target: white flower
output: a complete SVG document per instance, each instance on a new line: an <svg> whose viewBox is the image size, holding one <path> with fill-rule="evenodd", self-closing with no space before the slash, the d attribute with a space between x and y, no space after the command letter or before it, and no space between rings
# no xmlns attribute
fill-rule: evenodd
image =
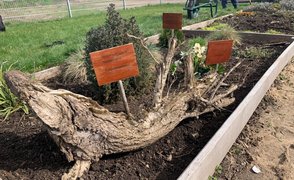
<svg viewBox="0 0 294 180"><path fill-rule="evenodd" d="M186 55L187 57L187 53L182 51L181 50L180 54L182 60Z"/></svg>
<svg viewBox="0 0 294 180"><path fill-rule="evenodd" d="M202 56L203 58L202 53L197 53L197 57L200 58L202 58Z"/></svg>
<svg viewBox="0 0 294 180"><path fill-rule="evenodd" d="M183 63L179 60L176 60L174 63L177 67L181 65Z"/></svg>
<svg viewBox="0 0 294 180"><path fill-rule="evenodd" d="M202 52L200 53L204 53L206 49L206 47L204 46L202 46L200 51Z"/></svg>
<svg viewBox="0 0 294 180"><path fill-rule="evenodd" d="M195 43L194 47L193 48L196 54L197 53L201 50L201 47L199 43Z"/></svg>

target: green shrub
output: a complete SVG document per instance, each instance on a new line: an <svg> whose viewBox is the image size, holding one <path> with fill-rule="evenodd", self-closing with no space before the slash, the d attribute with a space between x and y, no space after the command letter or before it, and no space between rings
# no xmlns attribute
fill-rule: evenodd
<svg viewBox="0 0 294 180"><path fill-rule="evenodd" d="M0 116L4 117L4 120L8 118L10 115L19 110L23 111L24 113L28 114L29 111L27 106L14 95L10 90L5 81L4 76L3 64L2 62L0 69ZM10 69L9 67L8 69Z"/></svg>
<svg viewBox="0 0 294 180"><path fill-rule="evenodd" d="M85 57L88 70L88 74L89 80L93 82L93 84L97 84L90 60L89 53L95 51L113 47L129 43L133 43L134 45L139 68L140 76L135 78L131 78L123 81L124 85L127 94L145 93L148 91L150 91L153 83L153 74L150 68L152 64L152 61L147 51L144 49L139 41L134 39L127 36L127 33L139 37L144 37L138 26L136 21L134 17L130 18L129 20L123 19L119 13L115 9L115 4L110 4L107 11L107 15L106 19L105 24L97 28L93 28L87 33L86 38L86 44L85 48L86 58ZM98 93L98 99L100 103L107 103L117 99L119 95L119 90L116 83L109 84L101 87L97 87Z"/></svg>
<svg viewBox="0 0 294 180"><path fill-rule="evenodd" d="M172 35L171 31L172 33L172 31L168 29L164 29L160 35L159 40L159 44L157 44L161 47L163 47L167 48L168 46L168 42ZM178 41L180 43L184 41L184 35L182 31L180 30L174 30L174 34Z"/></svg>
<svg viewBox="0 0 294 180"><path fill-rule="evenodd" d="M196 43L198 43L202 46L206 46L207 44L207 43L206 39L200 37L196 37L196 38L189 39L188 43L190 48L194 47Z"/></svg>

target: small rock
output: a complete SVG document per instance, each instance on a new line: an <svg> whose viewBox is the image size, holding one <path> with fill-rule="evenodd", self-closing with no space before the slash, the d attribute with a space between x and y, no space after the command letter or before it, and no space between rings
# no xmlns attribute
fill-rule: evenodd
<svg viewBox="0 0 294 180"><path fill-rule="evenodd" d="M259 167L255 165L252 167L252 171L257 174L261 173L261 171Z"/></svg>
<svg viewBox="0 0 294 180"><path fill-rule="evenodd" d="M165 159L168 161L172 161L172 155L171 154Z"/></svg>

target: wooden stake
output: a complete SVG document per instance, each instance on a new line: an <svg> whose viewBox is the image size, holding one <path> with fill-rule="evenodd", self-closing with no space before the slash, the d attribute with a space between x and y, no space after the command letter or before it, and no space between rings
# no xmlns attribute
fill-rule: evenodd
<svg viewBox="0 0 294 180"><path fill-rule="evenodd" d="M125 92L122 81L120 80L117 82L119 83L119 87L120 91L123 101L123 103L127 114L130 118L131 113L130 115L130 111L127 100L125 93Z"/></svg>

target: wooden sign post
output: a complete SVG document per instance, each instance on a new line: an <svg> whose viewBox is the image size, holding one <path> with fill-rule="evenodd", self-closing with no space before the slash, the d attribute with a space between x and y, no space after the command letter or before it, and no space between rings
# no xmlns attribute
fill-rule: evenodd
<svg viewBox="0 0 294 180"><path fill-rule="evenodd" d="M182 29L182 21L183 15L180 13L163 13L162 19L163 21L163 29L171 29L172 38L173 36L174 38L174 30L177 29Z"/></svg>
<svg viewBox="0 0 294 180"><path fill-rule="evenodd" d="M212 41L208 42L208 45L206 59L205 63L208 65L218 64L223 63L229 60L231 56L232 52L232 50L233 40L219 40L215 41Z"/></svg>
<svg viewBox="0 0 294 180"><path fill-rule="evenodd" d="M163 29L182 29L182 19L183 15L180 13L163 13L162 20L163 18Z"/></svg>
<svg viewBox="0 0 294 180"><path fill-rule="evenodd" d="M139 72L135 52L134 48L132 43L128 44L111 48L90 53L90 57L95 73L98 84L100 86L112 83L118 81L120 91L122 96L125 109L127 114L130 116L130 112L122 81L121 80L140 75Z"/></svg>

